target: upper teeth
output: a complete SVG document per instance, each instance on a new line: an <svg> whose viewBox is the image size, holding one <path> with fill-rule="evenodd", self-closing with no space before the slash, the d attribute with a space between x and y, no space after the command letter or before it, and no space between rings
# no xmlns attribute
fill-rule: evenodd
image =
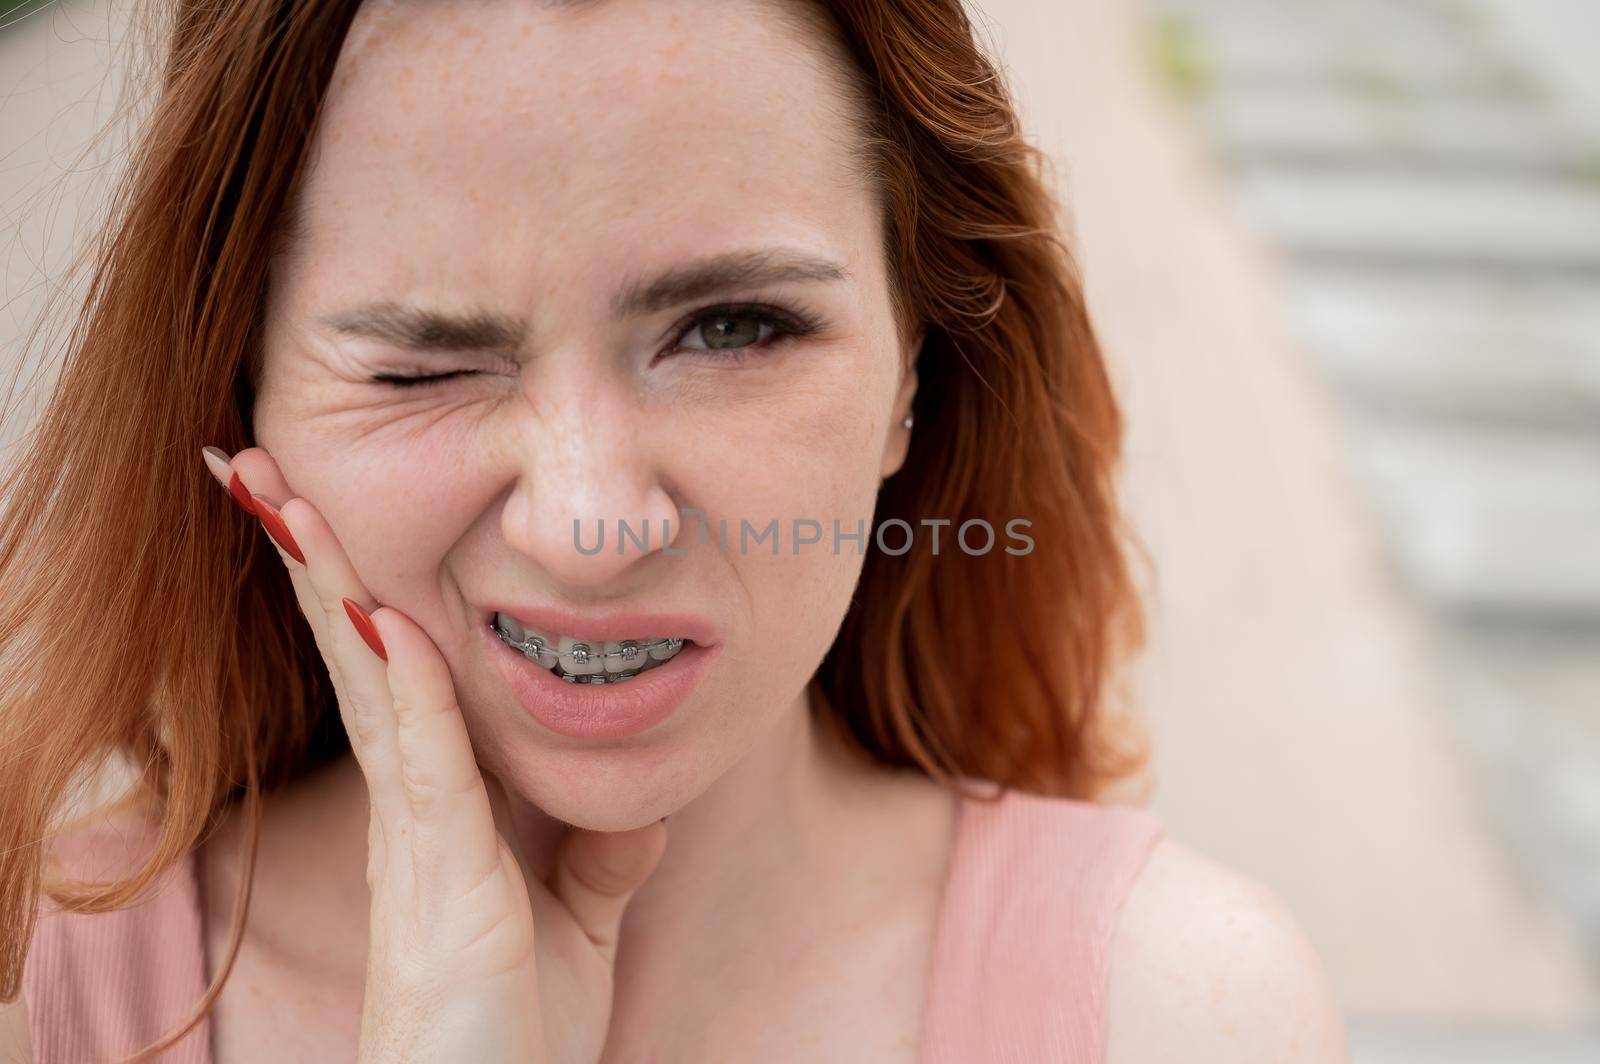
<svg viewBox="0 0 1600 1064"><path fill-rule="evenodd" d="M554 637L528 629L514 618L497 612L493 624L504 641L522 651L526 657L548 669L558 669L567 678L595 677L590 682L606 682L612 679L625 679L668 660L680 651L685 640L680 637L661 637L600 642L579 640L568 636Z"/></svg>

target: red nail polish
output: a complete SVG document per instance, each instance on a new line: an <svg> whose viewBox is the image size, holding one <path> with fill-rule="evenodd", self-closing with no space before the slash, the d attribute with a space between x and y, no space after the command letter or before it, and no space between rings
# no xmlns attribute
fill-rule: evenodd
<svg viewBox="0 0 1600 1064"><path fill-rule="evenodd" d="M256 512L250 494L237 473L233 471L228 487L230 494L236 503L247 513L254 516Z"/></svg>
<svg viewBox="0 0 1600 1064"><path fill-rule="evenodd" d="M302 565L306 564L304 556L278 511L265 496L256 493L253 498L257 515L269 534L278 545L282 549Z"/></svg>
<svg viewBox="0 0 1600 1064"><path fill-rule="evenodd" d="M371 618L360 606L348 598L343 598L342 602L352 625L369 647L380 659L387 661L386 650Z"/></svg>

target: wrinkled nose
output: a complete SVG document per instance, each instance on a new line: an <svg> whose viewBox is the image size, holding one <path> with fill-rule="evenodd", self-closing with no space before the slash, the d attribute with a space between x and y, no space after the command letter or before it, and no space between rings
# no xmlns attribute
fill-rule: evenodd
<svg viewBox="0 0 1600 1064"><path fill-rule="evenodd" d="M632 388L601 369L573 365L569 360L556 374L554 365L530 367L512 433L517 482L502 512L502 533L508 545L536 563L552 580L571 590L599 590L617 579L682 535L676 505L663 482L664 443L651 435L648 417Z"/></svg>

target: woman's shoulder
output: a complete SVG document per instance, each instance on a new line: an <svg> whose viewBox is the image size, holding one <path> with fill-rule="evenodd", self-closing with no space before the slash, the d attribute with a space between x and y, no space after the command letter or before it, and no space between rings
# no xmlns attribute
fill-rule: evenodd
<svg viewBox="0 0 1600 1064"><path fill-rule="evenodd" d="M957 855L969 879L976 874L1012 895L1033 893L1047 895L1053 904L1067 903L1078 907L1080 920L1089 906L1108 919L1119 908L1129 885L1138 874L1152 848L1164 837L1163 825L1154 811L1141 807L1042 795L1011 789L988 798L968 798L960 804Z"/></svg>
<svg viewBox="0 0 1600 1064"><path fill-rule="evenodd" d="M68 911L41 895L23 972L23 994L35 1060L41 1062L120 1058L164 1033L171 1024L182 1019L204 989L205 972L193 852L166 870L127 907L96 913ZM105 882L127 878L137 871L157 840L157 827L146 819L129 817L78 827L54 837L49 846L50 876L73 882ZM183 1041L168 1059L204 1061L205 1037L203 1033Z"/></svg>
<svg viewBox="0 0 1600 1064"><path fill-rule="evenodd" d="M1296 1064L1330 1064L1348 1059L1342 1020L1314 947L1282 902L1261 884L1166 837L1156 842L1127 891L1111 948L1107 1064L1142 1064L1181 1059L1199 1064L1268 1059Z"/></svg>
<svg viewBox="0 0 1600 1064"><path fill-rule="evenodd" d="M121 811L79 821L59 830L46 841L47 868L57 877L75 881L105 880L126 875L135 869L156 841L159 825L147 815L132 811Z"/></svg>
<svg viewBox="0 0 1600 1064"><path fill-rule="evenodd" d="M1117 915L1127 890L1162 831L1159 819L1148 810L1009 790L997 794L989 781L964 779L970 791L958 804L956 835L937 933L924 1039L933 1062L995 1059L997 1047L1006 1046L1007 1059L1101 1060L1104 1048L1108 957Z"/></svg>

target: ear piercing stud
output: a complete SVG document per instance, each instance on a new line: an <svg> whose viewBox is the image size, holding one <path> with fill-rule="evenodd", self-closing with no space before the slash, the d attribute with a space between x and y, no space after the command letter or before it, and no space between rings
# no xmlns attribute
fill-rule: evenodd
<svg viewBox="0 0 1600 1064"><path fill-rule="evenodd" d="M902 427L909 430L913 427L914 419L913 415L907 415L902 422Z"/></svg>

